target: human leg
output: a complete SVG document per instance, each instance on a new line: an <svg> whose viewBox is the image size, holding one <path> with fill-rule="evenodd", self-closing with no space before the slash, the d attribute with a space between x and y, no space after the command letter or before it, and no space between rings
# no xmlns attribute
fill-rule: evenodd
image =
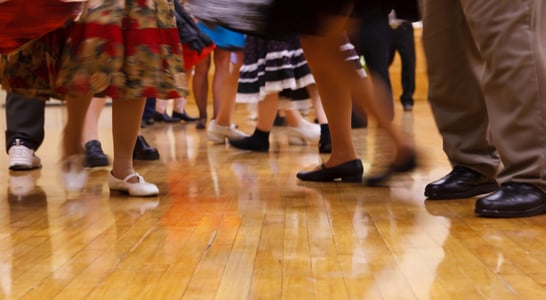
<svg viewBox="0 0 546 300"><path fill-rule="evenodd" d="M167 112L167 108L169 103L169 100L156 98L155 109L153 116L154 121L160 122L171 123L178 123L181 119L170 116Z"/></svg>
<svg viewBox="0 0 546 300"><path fill-rule="evenodd" d="M483 192L479 186L490 185L496 175L499 161L495 148L488 140L489 119L481 86L481 79L483 68L483 63L479 52L469 28L457 24L467 24L459 1L437 0L425 0L423 4L423 43L426 56L429 85L428 97L435 120L442 137L444 150L452 166L457 167L464 167L489 179L484 181L466 180L473 177L468 171L460 174L456 172L444 179L428 184L424 191L427 197L440 194L445 199L457 198L457 194L472 190ZM457 188L453 191L451 181ZM476 195L472 192L468 197Z"/></svg>
<svg viewBox="0 0 546 300"><path fill-rule="evenodd" d="M35 155L35 151L39 148L43 141L44 137L44 121L45 101L38 99L27 99L20 95L13 93L7 93L5 110L6 114L6 128L5 139L6 151L10 157L9 162L9 168L12 170L27 170L41 167L41 160Z"/></svg>
<svg viewBox="0 0 546 300"><path fill-rule="evenodd" d="M250 136L237 139L230 139L229 143L236 148L262 152L267 152L269 149L269 138L271 130L272 130L279 102L279 98L277 92L266 96L262 101L258 102L257 109L257 124L254 133Z"/></svg>
<svg viewBox="0 0 546 300"><path fill-rule="evenodd" d="M236 129L232 123L231 119L235 106L235 100L237 92L237 83L239 76L239 70L242 63L242 52L236 52L236 59L232 61L231 51L216 48L214 53L215 69L213 84L213 94L214 118L211 122L207 131L208 139L216 143L224 143L226 138L233 140L244 138L246 134Z"/></svg>
<svg viewBox="0 0 546 300"><path fill-rule="evenodd" d="M490 117L490 136L501 158L502 167L496 179L502 184L498 191L477 201L475 210L478 215L492 217L522 217L546 213L546 70L546 40L543 36L546 32L546 6L543 1L532 0L525 5L509 2L482 1L478 4L467 1L461 1L470 29L485 62L485 69L483 79L483 87L487 109ZM504 22L496 22L500 17Z"/></svg>
<svg viewBox="0 0 546 300"><path fill-rule="evenodd" d="M330 131L327 118L323 108L319 92L316 85L310 85L306 88L309 94L314 108L316 118L320 126L319 153L331 153L331 140Z"/></svg>
<svg viewBox="0 0 546 300"><path fill-rule="evenodd" d="M389 114L391 121L394 117L394 108L392 98L392 92L391 81L389 73L389 62L388 51L391 40L390 39L391 30L388 18L388 12L383 8L376 8L364 12L360 19L361 20L354 34L351 35L351 40L354 44L356 50L358 54L363 56L366 62L366 66L369 72L374 74L384 81L384 87L388 96L383 98L385 109ZM355 113L355 117L364 113L360 111ZM359 107L357 99L356 107Z"/></svg>
<svg viewBox="0 0 546 300"><path fill-rule="evenodd" d="M328 169L341 165L349 161L357 161L357 155L353 144L350 127L351 101L350 92L360 101L359 106L364 109L377 119L378 124L393 140L397 151L394 161L389 167L387 171L376 180L367 182L372 185L382 182L394 172L401 172L410 170L415 167L415 151L410 140L401 133L399 129L392 126L389 110L387 90L381 82L369 77L365 78L354 71L354 65L345 61L345 57L339 49L344 42L343 33L347 25L348 20L344 17L331 17L326 20L328 31L321 35L307 36L302 37L302 45L316 80L319 91L323 101L323 106L329 121L332 139L332 154L327 162L323 164L322 172L326 173ZM298 177L302 178L305 174L299 172ZM311 172L321 172L320 168ZM355 175L359 168L354 167Z"/></svg>
<svg viewBox="0 0 546 300"><path fill-rule="evenodd" d="M109 164L108 158L104 153L102 149L98 134L98 122L106 101L105 98L94 97L91 101L85 117L85 121L82 133L82 140L81 144L83 149L85 149L86 161L86 166L93 167L105 166Z"/></svg>
<svg viewBox="0 0 546 300"><path fill-rule="evenodd" d="M142 116L141 127L146 127L154 124L154 121L152 117L155 112L155 103L156 99L154 98L148 97L146 99L144 111Z"/></svg>
<svg viewBox="0 0 546 300"><path fill-rule="evenodd" d="M145 182L143 178L136 173L133 166L133 154L135 147L135 143L139 134L139 126L145 103L145 98L140 99L132 99L114 100L112 104L112 129L113 137L114 155L109 183L111 189L127 192L133 196L153 196L159 193L158 187L153 184Z"/></svg>
<svg viewBox="0 0 546 300"><path fill-rule="evenodd" d="M186 109L187 100L186 97L179 97L174 100L174 104L172 116L173 118L177 118L186 122L190 122L197 121L198 119L187 114Z"/></svg>
<svg viewBox="0 0 546 300"><path fill-rule="evenodd" d="M199 129L203 129L206 127L207 115L208 92L209 86L208 73L210 69L211 61L210 55L206 58L205 58L196 64L194 72L195 71L192 82L193 93L199 112L199 119L195 126Z"/></svg>
<svg viewBox="0 0 546 300"><path fill-rule="evenodd" d="M242 64L242 51L233 52L225 49L217 48L214 52L214 57L215 71L213 79L213 117L219 125L226 126L231 125L231 117L233 113L237 91L237 86L239 75L239 71ZM236 59L232 60L232 53L236 54Z"/></svg>
<svg viewBox="0 0 546 300"><path fill-rule="evenodd" d="M394 37L398 42L397 48L400 55L401 63L401 71L402 93L400 97L401 104L403 105L404 110L411 110L414 104L413 95L415 91L415 69L416 63L415 46L413 28L412 24L408 22L404 22L394 31Z"/></svg>

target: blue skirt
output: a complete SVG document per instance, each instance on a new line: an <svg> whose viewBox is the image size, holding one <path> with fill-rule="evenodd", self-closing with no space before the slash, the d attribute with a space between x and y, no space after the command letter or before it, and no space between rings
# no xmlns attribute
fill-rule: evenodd
<svg viewBox="0 0 546 300"><path fill-rule="evenodd" d="M205 34L215 43L217 47L229 50L243 50L245 43L245 34L241 33L230 30L224 27L215 25L210 27L206 25L205 26L202 22L198 22L198 26L204 34Z"/></svg>

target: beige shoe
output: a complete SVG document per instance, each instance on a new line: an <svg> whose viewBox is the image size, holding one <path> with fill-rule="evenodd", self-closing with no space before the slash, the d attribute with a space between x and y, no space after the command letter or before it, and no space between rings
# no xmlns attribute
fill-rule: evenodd
<svg viewBox="0 0 546 300"><path fill-rule="evenodd" d="M318 144L320 137L320 125L312 123L306 120L305 120L297 127L287 127L288 135L288 141L290 145L301 145L314 144Z"/></svg>
<svg viewBox="0 0 546 300"><path fill-rule="evenodd" d="M215 120L211 120L207 129L207 136L209 141L220 144L225 143L226 139L235 140L241 139L249 136L243 132L236 129L234 125L228 126L223 126L218 124Z"/></svg>
<svg viewBox="0 0 546 300"><path fill-rule="evenodd" d="M129 175L122 180L116 178L110 173L108 181L109 186L110 190L125 192L132 196L139 196L143 197L148 196L156 196L160 193L158 187L154 184L146 182L138 173L134 173ZM130 178L131 179L135 177L138 178L138 182L134 183L129 182Z"/></svg>

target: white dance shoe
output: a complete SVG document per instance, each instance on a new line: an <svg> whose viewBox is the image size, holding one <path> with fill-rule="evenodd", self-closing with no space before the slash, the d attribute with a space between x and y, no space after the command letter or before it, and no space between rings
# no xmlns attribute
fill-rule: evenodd
<svg viewBox="0 0 546 300"><path fill-rule="evenodd" d="M228 126L219 125L215 120L211 120L207 129L207 134L208 140L218 144L222 144L225 143L226 139L232 140L236 140L241 139L249 136L243 132L236 129L234 125Z"/></svg>
<svg viewBox="0 0 546 300"><path fill-rule="evenodd" d="M138 173L134 173L129 175L122 180L116 178L110 173L108 181L109 186L110 190L125 192L132 196L146 197L149 196L157 196L159 193L159 189L155 184L146 182ZM134 178L135 176L139 181L134 183L129 182L130 179Z"/></svg>
<svg viewBox="0 0 546 300"><path fill-rule="evenodd" d="M320 137L320 132L321 130L320 125L312 123L306 120L303 120L298 127L290 127L292 126L287 127L288 135L288 141L290 145L301 145L314 144L318 144Z"/></svg>

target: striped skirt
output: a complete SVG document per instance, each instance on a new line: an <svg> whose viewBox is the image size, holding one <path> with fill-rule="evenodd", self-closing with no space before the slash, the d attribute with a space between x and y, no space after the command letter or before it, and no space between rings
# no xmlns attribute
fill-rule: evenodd
<svg viewBox="0 0 546 300"><path fill-rule="evenodd" d="M315 82L301 48L298 35L282 41L270 40L252 36L247 36L244 51L244 63L241 68L238 88L237 103L256 103L264 99L268 94L279 93L281 99L296 100L308 100L309 96L306 90L307 86L315 83Z"/></svg>

